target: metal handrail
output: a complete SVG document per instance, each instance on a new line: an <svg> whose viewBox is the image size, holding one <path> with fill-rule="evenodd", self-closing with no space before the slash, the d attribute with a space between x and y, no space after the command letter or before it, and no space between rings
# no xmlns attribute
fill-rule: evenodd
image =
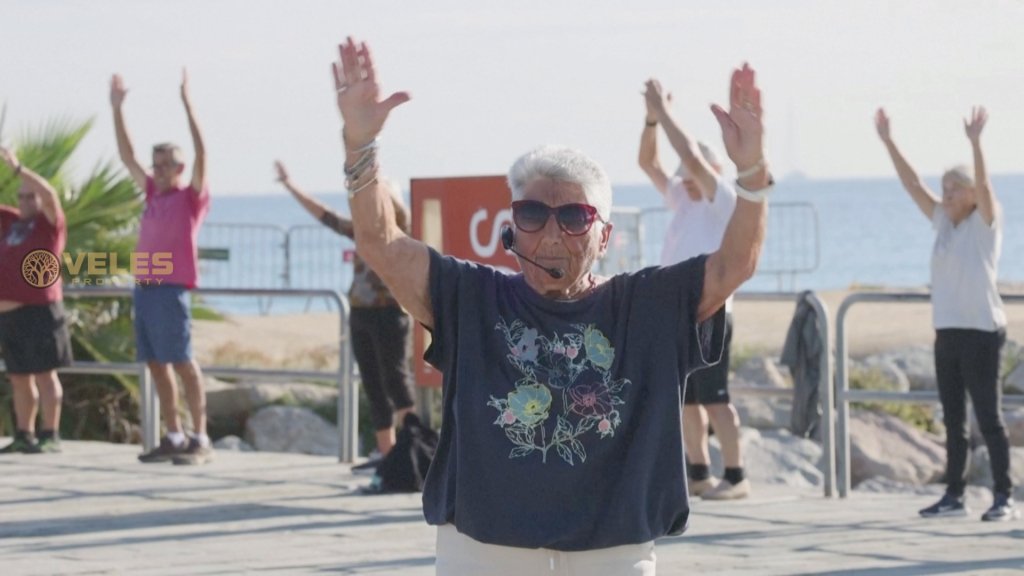
<svg viewBox="0 0 1024 576"><path fill-rule="evenodd" d="M798 301L804 296L817 314L819 335L823 344L820 362L819 400L823 408L821 423L821 441L823 453L822 473L824 482L823 491L826 498L832 498L836 481L836 456L834 448L835 429L834 424L832 373L831 359L829 354L830 336L827 305L812 291L805 292L737 292L734 298L741 301ZM752 387L731 387L730 391L768 395L792 394L792 390L781 390Z"/></svg>
<svg viewBox="0 0 1024 576"><path fill-rule="evenodd" d="M200 295L239 296L276 296L321 297L332 299L338 304L340 319L339 344L339 367L337 372L249 369L220 366L202 367L204 374L223 377L241 377L252 376L274 380L307 379L336 381L338 385L337 414L339 439L339 461L347 463L354 461L358 447L358 393L352 377L352 362L348 327L349 307L347 299L335 290L196 288L191 292ZM140 389L142 396L142 417L143 445L147 451L157 445L159 436L159 406L146 363L75 362L69 367L59 369L63 373L96 374L137 374L140 378ZM133 289L126 287L85 287L65 286L64 291L65 298L132 298Z"/></svg>
<svg viewBox="0 0 1024 576"><path fill-rule="evenodd" d="M931 303L931 294L927 292L906 292L904 293L857 293L849 295L843 300L837 313L835 363L836 369L835 394L837 414L836 447L838 470L838 492L840 498L847 498L851 485L850 460L849 403L856 401L882 401L889 402L922 403L934 402L938 400L937 392L926 391L894 392L850 390L848 378L848 357L846 327L846 315L853 305L864 302L881 303ZM1000 294L1004 303L1024 303L1024 294ZM1002 399L1003 403L1013 405L1024 404L1024 395L1004 395Z"/></svg>

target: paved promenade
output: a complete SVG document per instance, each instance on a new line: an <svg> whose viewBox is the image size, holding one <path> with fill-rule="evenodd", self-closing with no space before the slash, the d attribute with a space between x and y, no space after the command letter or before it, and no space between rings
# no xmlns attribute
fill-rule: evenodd
<svg viewBox="0 0 1024 576"><path fill-rule="evenodd" d="M66 442L64 455L0 456L0 575L71 574L397 574L415 576L433 575L433 529L423 523L418 495L360 496L358 490L368 479L352 475L332 458L268 453L218 453L216 463L198 468L138 464L134 459L140 447L86 442ZM915 511L931 500L929 496L857 495L846 501L826 500L818 494L762 485L751 500L731 503L697 502L688 535L658 542L659 575L698 574L732 575L745 574L1019 574L1024 572L1024 522L993 524L979 522L980 509L965 519L926 521L916 518Z"/></svg>

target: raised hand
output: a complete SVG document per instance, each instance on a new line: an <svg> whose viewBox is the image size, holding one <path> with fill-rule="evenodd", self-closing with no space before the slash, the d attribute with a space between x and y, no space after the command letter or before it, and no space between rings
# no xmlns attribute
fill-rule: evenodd
<svg viewBox="0 0 1024 576"><path fill-rule="evenodd" d="M988 118L987 110L983 107L979 106L972 108L972 112L969 119L964 119L964 126L966 135L972 143L976 143L980 141L980 137Z"/></svg>
<svg viewBox="0 0 1024 576"><path fill-rule="evenodd" d="M124 86L123 78L118 74L113 74L110 85L110 99L112 106L117 107L121 106L127 94L127 90Z"/></svg>
<svg viewBox="0 0 1024 576"><path fill-rule="evenodd" d="M284 165L281 161L277 160L275 163L275 167L277 174L277 181L283 183L287 182L289 178L288 174Z"/></svg>
<svg viewBox="0 0 1024 576"><path fill-rule="evenodd" d="M340 62L333 63L333 75L336 92L337 105L343 119L346 145L349 149L361 148L377 137L392 109L409 100L410 96L405 92L395 92L382 101L373 61L368 46L363 42L357 43L349 36L344 43L339 46Z"/></svg>
<svg viewBox="0 0 1024 576"><path fill-rule="evenodd" d="M186 106L190 105L189 80L187 68L182 67L182 79L180 87L180 92L181 98L183 102Z"/></svg>
<svg viewBox="0 0 1024 576"><path fill-rule="evenodd" d="M761 93L756 84L755 71L745 62L743 67L733 72L730 83L730 103L728 112L718 105L712 105L711 109L722 129L724 144L728 155L736 166L738 172L742 173L764 162L763 125L763 111L761 103Z"/></svg>
<svg viewBox="0 0 1024 576"><path fill-rule="evenodd" d="M645 82L645 86L644 95L648 120L656 120L659 114L670 108L672 100L671 93L665 93L658 80L652 78Z"/></svg>
<svg viewBox="0 0 1024 576"><path fill-rule="evenodd" d="M891 141L890 120L883 108L879 108L876 113L875 118L875 124L879 137L885 142Z"/></svg>
<svg viewBox="0 0 1024 576"><path fill-rule="evenodd" d="M0 146L0 157L12 170L19 166L19 162L14 152L6 147Z"/></svg>

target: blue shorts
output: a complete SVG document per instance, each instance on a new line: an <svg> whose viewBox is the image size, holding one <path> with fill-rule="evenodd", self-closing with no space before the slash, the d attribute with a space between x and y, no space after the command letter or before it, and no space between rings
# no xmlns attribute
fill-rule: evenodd
<svg viewBox="0 0 1024 576"><path fill-rule="evenodd" d="M134 325L136 336L137 360L147 362L176 363L189 361L192 357L190 325L191 321L190 293L185 287L177 285L162 285L160 286L136 286L133 293L134 316Z"/></svg>

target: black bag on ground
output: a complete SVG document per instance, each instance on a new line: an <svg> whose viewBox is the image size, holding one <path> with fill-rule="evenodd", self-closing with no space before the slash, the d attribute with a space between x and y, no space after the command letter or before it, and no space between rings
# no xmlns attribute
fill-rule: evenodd
<svg viewBox="0 0 1024 576"><path fill-rule="evenodd" d="M371 485L364 491L371 493L421 492L425 478L438 444L438 434L428 427L424 426L416 414L411 412L405 415L402 426L397 434L396 443L379 465Z"/></svg>

